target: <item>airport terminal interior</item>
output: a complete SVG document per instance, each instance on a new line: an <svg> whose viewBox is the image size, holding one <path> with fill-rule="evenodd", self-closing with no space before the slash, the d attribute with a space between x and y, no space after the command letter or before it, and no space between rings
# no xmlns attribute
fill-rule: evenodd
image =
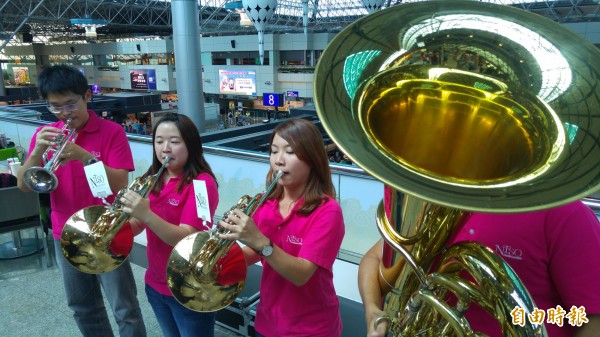
<svg viewBox="0 0 600 337"><path fill-rule="evenodd" d="M505 9L495 11L466 1L455 7L430 1L441 14L421 18L415 6L423 0L197 0L5 0L0 6L0 165L3 188L23 160L36 127L58 120L38 93L37 76L43 69L56 64L70 64L86 76L92 97L88 105L99 117L119 123L126 133L137 165L129 180L141 175L151 162L152 128L165 113L175 112L190 116L200 131L205 154L218 178L220 201L216 214L220 217L242 194L262 191L269 158L271 133L278 124L291 118L307 119L321 132L346 225L346 235L334 266L334 280L344 327L342 337L366 336L364 313L356 282L359 260L381 236L377 218L385 184L399 181L414 185L420 198L471 211L487 210L489 200L499 200L496 213L513 206L531 210L581 198L600 218L600 179L596 173L600 156L600 112L588 108L600 105L596 91L600 63L577 57L600 54L600 3L594 0L564 1L480 0ZM51 233L49 198L47 194L14 197L8 187L0 190L0 334L8 336L75 336L80 335L66 300ZM218 312L215 337L255 336L254 320L259 299L260 264L249 266L245 288L232 304ZM130 256L148 336L161 336L160 329L144 293L144 275L147 265L146 240L137 236ZM517 151L518 166L486 176L453 177L470 162L505 154L505 149ZM448 148L473 143L487 144L488 137L499 136L490 154L462 157L460 163L447 159ZM380 115L370 113L391 101L394 108L412 105L437 114L431 119L408 113L396 118L391 108ZM492 124L489 117L501 110L516 111L513 117ZM541 187L518 187L507 179L516 176L525 182L542 180ZM497 183L489 196L476 187L483 181ZM444 109L467 116L482 113L486 118L449 118ZM17 219L11 218L16 201L27 212ZM569 39L589 43L580 52L569 46ZM410 90L416 99L384 96ZM572 189L550 186L552 180L565 180ZM436 148L426 160L418 154L428 146ZM483 132L465 133L467 121ZM531 201L523 196L536 192L544 196ZM552 111L543 117L529 115L533 112ZM408 167L411 176L393 170ZM403 67L408 70L398 76L393 69ZM115 336L119 333L111 316ZM504 195L514 195L514 204ZM405 140L408 146L394 145ZM394 89L380 90L386 84ZM549 171L552 177L541 179Z"/></svg>

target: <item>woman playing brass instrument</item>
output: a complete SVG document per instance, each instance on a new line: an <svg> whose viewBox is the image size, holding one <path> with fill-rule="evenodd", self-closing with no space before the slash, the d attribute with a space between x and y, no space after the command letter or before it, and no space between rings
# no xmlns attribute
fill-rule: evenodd
<svg viewBox="0 0 600 337"><path fill-rule="evenodd" d="M276 187L268 194L265 202L259 207L251 218L239 210L234 210L225 221L218 223L231 232L220 236L225 239L238 240L246 245L243 250L248 265L261 260L263 267L260 289L260 299L255 322L257 336L275 337L294 336L329 337L341 335L342 327L338 301L333 283L332 266L341 245L344 234L344 223L341 209L335 198L335 193L321 132L310 122L302 119L292 119L278 125L273 131L270 141L270 167L265 184L269 186L276 172L280 170L284 173Z"/></svg>
<svg viewBox="0 0 600 337"><path fill-rule="evenodd" d="M211 228L213 216L219 202L217 183L214 175L203 155L201 139L198 130L191 120L186 115L168 114L159 120L153 131L154 156L152 165L144 176L154 175L168 155L169 160L161 177L147 199L132 191L127 191L121 199L124 206L123 211L133 216L131 223L134 234L140 233L145 227L147 236L147 252L149 264L145 277L147 296L156 316L164 336L214 336L215 313L202 313L193 311L183 306L173 298L166 281L166 270L168 258L174 246L187 235ZM199 218L196 207L196 198L199 194L208 201L210 217L204 220ZM193 180L202 180L206 186L206 191L197 191L194 187Z"/></svg>

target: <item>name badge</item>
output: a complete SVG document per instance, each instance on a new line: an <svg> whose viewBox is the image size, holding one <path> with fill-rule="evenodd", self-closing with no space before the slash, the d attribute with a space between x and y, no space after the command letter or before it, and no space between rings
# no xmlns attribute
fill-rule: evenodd
<svg viewBox="0 0 600 337"><path fill-rule="evenodd" d="M201 180L193 180L194 188L194 195L195 193L196 206L198 218L202 219L205 222L212 222L211 218L208 198L208 194L205 181Z"/></svg>
<svg viewBox="0 0 600 337"><path fill-rule="evenodd" d="M94 197L101 198L105 198L112 195L107 176L103 163L100 161L93 164L84 166L85 174L90 188Z"/></svg>

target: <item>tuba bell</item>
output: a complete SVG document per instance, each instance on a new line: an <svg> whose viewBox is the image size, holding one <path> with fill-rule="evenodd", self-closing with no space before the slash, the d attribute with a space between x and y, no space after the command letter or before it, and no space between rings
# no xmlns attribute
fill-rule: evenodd
<svg viewBox="0 0 600 337"><path fill-rule="evenodd" d="M398 5L366 16L351 24L335 36L320 57L315 73L315 105L320 120L330 137L351 160L391 189L377 210L377 224L382 237L394 250L391 268L380 265L380 283L392 290L385 297L384 310L389 314L376 322L388 321L389 331L395 336L466 336L475 334L463 314L474 301L498 321L505 336L546 336L544 324L516 325L510 323L510 312L518 305L529 314L535 307L528 292L509 266L489 249L474 243L462 243L446 247L450 237L462 224L470 212L506 213L531 211L555 207L589 195L600 187L597 165L600 157L600 98L595 91L600 79L600 51L588 41L556 23L524 10L482 2L458 1L428 1ZM450 293L458 299L454 306L444 301ZM469 273L469 280L460 276Z"/></svg>
<svg viewBox="0 0 600 337"><path fill-rule="evenodd" d="M138 177L126 188L121 189L117 194L112 205L104 206L97 205L86 207L78 211L70 217L61 233L61 250L66 259L73 267L82 272L90 274L98 274L112 271L121 265L128 257L133 245L133 234L129 226L124 226L132 216L122 211L121 197L129 190L135 191L144 198L151 192L170 159L167 155L157 174L146 177Z"/></svg>
<svg viewBox="0 0 600 337"><path fill-rule="evenodd" d="M48 193L54 191L58 185L58 180L54 172L58 169L62 162L62 161L59 157L64 150L68 142L74 142L76 137L76 130L74 129L69 130L68 127L72 120L70 117L65 122L60 133L52 143L45 151L42 156L44 163L44 167L36 166L30 167L24 172L23 177L24 181L31 190L40 193ZM53 154L52 158L47 159L52 152Z"/></svg>
<svg viewBox="0 0 600 337"><path fill-rule="evenodd" d="M236 241L219 238L219 234L229 234L228 230L221 226L217 226L209 231L201 231L188 235L175 246L169 257L167 268L167 284L175 299L181 304L191 310L199 312L213 312L224 308L232 303L245 286L247 267L244 255ZM234 209L239 209L251 217L273 189L283 172L279 171L265 191L252 197L245 195L223 215L224 220Z"/></svg>

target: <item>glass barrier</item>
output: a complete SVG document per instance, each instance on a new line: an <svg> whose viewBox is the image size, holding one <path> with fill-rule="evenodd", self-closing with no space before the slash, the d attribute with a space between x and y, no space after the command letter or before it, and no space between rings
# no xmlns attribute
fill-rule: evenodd
<svg viewBox="0 0 600 337"><path fill-rule="evenodd" d="M352 263L358 263L363 255L380 237L375 221L376 209L383 195L383 184L376 180L359 168L351 165L337 164L331 163L332 176L338 199L342 208L346 225L346 233L339 255L339 259ZM266 174L268 170L268 154L221 147L205 146L205 155L215 174L219 185L220 201L215 216L219 218L245 194L252 195L262 192L264 188ZM0 116L0 130L24 148L28 148L32 136L35 130L42 122L31 119L9 120ZM142 175L150 165L152 158L152 148L150 136L128 135L130 146L134 155L135 170L130 175L130 180ZM583 200L600 215L600 191Z"/></svg>
<svg viewBox="0 0 600 337"><path fill-rule="evenodd" d="M383 195L383 184L370 177L357 167L331 164L332 177L338 198L343 211L346 228L346 234L339 255L340 259L354 263L358 263L363 254L380 238L375 222L375 214L376 208ZM265 179L269 168L268 155L264 153L260 153L223 147L204 146L205 156L217 178L219 189L219 203L215 216L219 218L234 205L245 194L252 196L263 191L265 187ZM151 163L152 147L148 139L136 136L130 138L130 145L134 156L135 170L130 176L130 180L142 175Z"/></svg>

